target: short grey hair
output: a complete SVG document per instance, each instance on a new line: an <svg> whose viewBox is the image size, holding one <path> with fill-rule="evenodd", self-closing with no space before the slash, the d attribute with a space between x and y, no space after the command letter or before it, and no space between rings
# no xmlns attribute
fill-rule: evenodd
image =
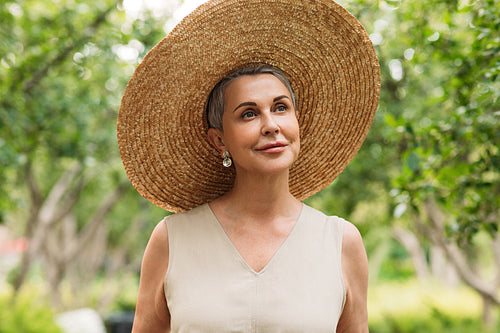
<svg viewBox="0 0 500 333"><path fill-rule="evenodd" d="M207 105L207 117L209 128L215 128L223 130L222 121L224 110L224 95L226 87L234 80L239 77L247 75L270 74L278 78L285 86L288 90L292 99L293 106L296 109L295 97L290 83L287 77L279 70L273 67L266 65L259 65L254 67L242 68L237 70L224 77L213 89L209 97Z"/></svg>

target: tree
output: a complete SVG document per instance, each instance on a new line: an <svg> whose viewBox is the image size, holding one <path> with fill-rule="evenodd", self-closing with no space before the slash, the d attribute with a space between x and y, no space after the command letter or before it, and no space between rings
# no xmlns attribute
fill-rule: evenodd
<svg viewBox="0 0 500 333"><path fill-rule="evenodd" d="M389 71L384 83L386 95L383 99L388 112L385 123L393 129L391 141L398 150L401 163L399 175L393 181L395 198L400 212L405 209L414 222L410 229L444 252L462 280L482 296L484 303L484 317L487 322L491 320L491 304L500 305L498 290L500 286L500 237L498 230L500 199L500 136L498 132L500 85L500 41L498 37L500 14L498 1L479 1L469 4L453 1L403 2L398 9L388 12L385 30L381 32L384 39L382 63ZM485 264L495 269L495 277L490 281L486 273L481 271L476 253L484 250L484 244L478 244L478 237L485 233L489 234L491 261ZM398 26L397 34L389 26Z"/></svg>
<svg viewBox="0 0 500 333"><path fill-rule="evenodd" d="M119 3L108 1L77 2L73 1L53 2L28 0L6 3L0 10L1 28L0 103L0 182L1 222L20 228L29 241L29 248L15 277L14 285L17 290L21 287L33 261L42 255L55 304L59 302L59 285L63 278L82 263L89 264L88 251L102 249L95 254L94 265L85 267L91 273L111 266L103 266L105 254L125 241L132 221L130 217L139 214L143 202L130 203L134 193L123 172L116 143L115 128L117 113L122 92L136 64L149 48L164 35L162 25L165 20L150 19L147 14L134 20L127 19ZM127 210L129 217L118 222L113 219L124 215L121 210ZM139 223L136 228L151 229L151 224ZM137 256L129 253L137 266ZM153 210L153 214L158 218L159 210Z"/></svg>

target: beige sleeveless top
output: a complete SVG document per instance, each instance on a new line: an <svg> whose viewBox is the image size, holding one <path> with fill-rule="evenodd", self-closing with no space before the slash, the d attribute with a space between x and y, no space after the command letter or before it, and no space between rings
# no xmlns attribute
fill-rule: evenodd
<svg viewBox="0 0 500 333"><path fill-rule="evenodd" d="M273 332L334 332L345 302L345 290L341 267L341 252L344 221L337 217L329 217L305 204L296 224L285 241L263 270L256 272L245 262L231 242L208 205L204 204L190 211L169 216L165 220L167 224L170 250L169 255L169 264L164 284L166 300L170 311L172 332Z"/></svg>

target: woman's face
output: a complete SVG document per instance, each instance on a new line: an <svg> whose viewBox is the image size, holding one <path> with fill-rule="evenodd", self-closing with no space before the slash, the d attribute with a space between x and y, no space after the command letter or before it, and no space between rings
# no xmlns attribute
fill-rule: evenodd
<svg viewBox="0 0 500 333"><path fill-rule="evenodd" d="M284 84L277 78L270 74L259 74L242 76L234 80L226 87L224 97L223 131L218 130L221 145L220 150L229 152L238 173L244 171L270 174L288 170L297 157L300 149L299 127L296 114L290 94Z"/></svg>

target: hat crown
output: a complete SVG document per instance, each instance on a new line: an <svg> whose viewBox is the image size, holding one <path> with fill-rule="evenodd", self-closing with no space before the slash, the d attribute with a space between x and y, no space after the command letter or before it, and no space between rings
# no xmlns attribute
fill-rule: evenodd
<svg viewBox="0 0 500 333"><path fill-rule="evenodd" d="M290 192L301 201L324 188L340 174L358 151L370 127L377 107L380 90L380 75L378 62L372 43L360 23L341 6L330 0L307 1L261 0L212 0L202 5L184 19L148 53L136 70L125 91L118 118L118 140L121 154L127 174L139 193L156 205L175 212L184 211L216 198L231 188L234 178L234 168L223 168L219 155L207 140L206 104L211 90L226 75L240 68L266 64L281 70L289 79L297 98L301 136L301 153L290 171Z"/></svg>

